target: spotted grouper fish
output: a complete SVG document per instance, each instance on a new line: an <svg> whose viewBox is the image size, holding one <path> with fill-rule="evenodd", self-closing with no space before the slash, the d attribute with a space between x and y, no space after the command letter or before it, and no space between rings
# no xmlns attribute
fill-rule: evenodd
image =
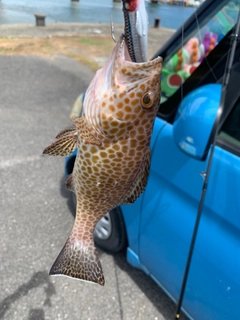
<svg viewBox="0 0 240 320"><path fill-rule="evenodd" d="M108 211L117 206L124 204L131 204L145 189L150 166L150 142L154 121L160 104L160 76L162 61L160 57L150 61L138 63L132 62L128 52L123 35L116 44L110 57L104 67L98 71L87 89L83 106L83 115L79 118L72 119L74 126L66 128L58 134L55 141L44 150L44 154L56 156L68 156L77 148L78 150L72 174L67 179L66 183L67 187L76 193L77 202L75 222L71 233L50 271L50 275L64 275L104 285L105 280L98 254L93 242L93 232L96 224Z"/></svg>

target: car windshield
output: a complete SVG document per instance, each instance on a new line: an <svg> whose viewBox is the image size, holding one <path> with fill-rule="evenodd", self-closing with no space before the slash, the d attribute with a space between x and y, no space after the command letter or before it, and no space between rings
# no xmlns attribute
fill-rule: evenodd
<svg viewBox="0 0 240 320"><path fill-rule="evenodd" d="M235 24L237 20L240 0L230 1L224 1L216 10L212 15L208 15L202 24L197 26L197 30L185 39L183 35L181 48L169 56L166 56L163 64L162 73L162 82L161 89L162 87L161 103L165 102L170 97L176 92L178 88L182 85L209 54L232 28Z"/></svg>

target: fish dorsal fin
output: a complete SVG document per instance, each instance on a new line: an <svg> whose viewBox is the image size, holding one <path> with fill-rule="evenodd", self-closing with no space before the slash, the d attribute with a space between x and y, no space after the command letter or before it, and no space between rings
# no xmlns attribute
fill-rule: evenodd
<svg viewBox="0 0 240 320"><path fill-rule="evenodd" d="M76 127L74 133L66 135L60 133L60 138L59 138L54 142L46 148L44 149L43 153L44 155L57 156L67 156L71 155L76 148L77 140L77 134Z"/></svg>
<svg viewBox="0 0 240 320"><path fill-rule="evenodd" d="M69 126L67 127L61 131L57 134L56 139L58 139L68 135L76 133L76 127L74 126Z"/></svg>
<svg viewBox="0 0 240 320"><path fill-rule="evenodd" d="M65 182L64 180L67 189L73 192L75 192L74 179L74 178L73 174L70 174L65 180Z"/></svg>
<svg viewBox="0 0 240 320"><path fill-rule="evenodd" d="M143 192L144 191L147 184L148 177L150 168L150 161L151 153L150 149L149 149L144 158L137 174L136 177L132 183L124 196L118 205L127 204L132 204Z"/></svg>
<svg viewBox="0 0 240 320"><path fill-rule="evenodd" d="M88 123L83 115L82 117L78 118L73 118L71 119L72 121L75 125L79 134L84 140L86 144L91 144L99 146L102 145L103 136L102 138L99 133L97 133L93 126Z"/></svg>

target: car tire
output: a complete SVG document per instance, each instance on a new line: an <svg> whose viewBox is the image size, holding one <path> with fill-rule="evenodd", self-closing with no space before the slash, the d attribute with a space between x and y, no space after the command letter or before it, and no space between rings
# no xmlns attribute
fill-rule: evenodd
<svg viewBox="0 0 240 320"><path fill-rule="evenodd" d="M112 252L118 252L126 249L127 245L127 238L124 220L123 219L121 210L118 206L107 213L97 224L94 231L94 240L96 245L105 251Z"/></svg>

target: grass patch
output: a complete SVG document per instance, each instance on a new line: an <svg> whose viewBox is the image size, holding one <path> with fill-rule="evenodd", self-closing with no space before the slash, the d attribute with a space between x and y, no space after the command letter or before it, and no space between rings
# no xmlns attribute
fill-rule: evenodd
<svg viewBox="0 0 240 320"><path fill-rule="evenodd" d="M110 54L113 48L114 44L110 36L101 35L95 36L88 36L90 37L82 36L78 36L64 37L56 36L49 38L0 38L0 54L9 55L37 55L49 58L60 53L68 56L79 62L86 64L94 71L103 66L99 64L100 58L107 58Z"/></svg>
<svg viewBox="0 0 240 320"><path fill-rule="evenodd" d="M81 44L95 46L104 46L105 41L102 41L102 39L97 39L91 38L85 37L87 38L83 38L79 39L79 41Z"/></svg>

